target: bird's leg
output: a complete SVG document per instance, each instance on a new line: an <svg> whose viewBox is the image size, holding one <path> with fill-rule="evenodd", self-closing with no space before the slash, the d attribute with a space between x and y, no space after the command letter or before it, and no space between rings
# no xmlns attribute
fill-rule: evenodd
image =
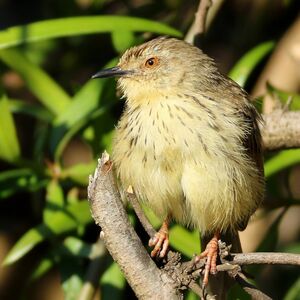
<svg viewBox="0 0 300 300"><path fill-rule="evenodd" d="M213 237L208 243L206 247L205 251L204 251L196 257L196 261L198 261L201 259L206 257L205 269L204 274L203 282L203 286L207 286L208 282L209 273L214 274L218 273L217 272L217 267L216 269L217 264L218 246L218 241L220 238L220 233L216 232Z"/></svg>
<svg viewBox="0 0 300 300"><path fill-rule="evenodd" d="M158 256L162 258L167 254L167 252L169 245L169 225L170 219L168 216L164 221L161 227L157 233L149 240L149 246L154 248L151 252L151 257L155 257Z"/></svg>

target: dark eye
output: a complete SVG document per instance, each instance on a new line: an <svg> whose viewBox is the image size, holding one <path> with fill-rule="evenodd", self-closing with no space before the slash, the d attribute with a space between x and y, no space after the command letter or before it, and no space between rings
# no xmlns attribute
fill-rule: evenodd
<svg viewBox="0 0 300 300"><path fill-rule="evenodd" d="M150 68L158 64L158 59L157 57L153 57L148 59L147 59L145 63L145 66L149 68Z"/></svg>

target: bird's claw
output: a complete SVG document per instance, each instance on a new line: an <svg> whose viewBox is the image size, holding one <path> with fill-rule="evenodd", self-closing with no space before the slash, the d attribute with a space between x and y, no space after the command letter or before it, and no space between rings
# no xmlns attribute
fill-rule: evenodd
<svg viewBox="0 0 300 300"><path fill-rule="evenodd" d="M205 251L204 251L195 258L196 263L201 259L206 257L205 269L204 270L203 286L207 286L208 283L209 273L215 275L217 272L217 265L218 245L218 236L214 236L207 245Z"/></svg>
<svg viewBox="0 0 300 300"><path fill-rule="evenodd" d="M158 257L162 258L166 256L169 246L169 237L168 230L162 227L149 241L149 246L154 248L151 252L151 257Z"/></svg>

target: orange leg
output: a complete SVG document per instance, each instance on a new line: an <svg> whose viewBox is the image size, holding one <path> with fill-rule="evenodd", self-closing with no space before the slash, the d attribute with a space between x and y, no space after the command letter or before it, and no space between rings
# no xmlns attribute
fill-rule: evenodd
<svg viewBox="0 0 300 300"><path fill-rule="evenodd" d="M206 247L205 251L203 251L200 255L196 257L196 261L206 257L207 258L206 262L205 267L203 282L203 286L206 286L208 283L209 273L213 274L217 274L216 264L218 252L218 241L220 237L220 233L218 231L209 242Z"/></svg>
<svg viewBox="0 0 300 300"><path fill-rule="evenodd" d="M169 224L169 218L167 217L165 221L163 223L160 229L149 241L149 246L154 248L151 252L151 257L155 257L158 256L162 258L166 256L168 250L169 244L169 234L168 230Z"/></svg>

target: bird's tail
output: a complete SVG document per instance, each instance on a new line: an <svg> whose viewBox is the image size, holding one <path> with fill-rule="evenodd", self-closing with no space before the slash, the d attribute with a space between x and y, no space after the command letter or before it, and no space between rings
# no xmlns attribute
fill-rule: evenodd
<svg viewBox="0 0 300 300"><path fill-rule="evenodd" d="M229 275L225 272L219 272L217 275L209 277L208 290L209 295L216 295L215 299L220 300L225 300L228 292L231 286L235 283L233 279L229 277ZM239 237L238 232L233 233L229 231L221 235L221 241L226 243L226 245L232 245L230 252L235 253L241 253L242 251L241 245ZM201 249L205 249L207 244L210 240L210 237L201 237Z"/></svg>

